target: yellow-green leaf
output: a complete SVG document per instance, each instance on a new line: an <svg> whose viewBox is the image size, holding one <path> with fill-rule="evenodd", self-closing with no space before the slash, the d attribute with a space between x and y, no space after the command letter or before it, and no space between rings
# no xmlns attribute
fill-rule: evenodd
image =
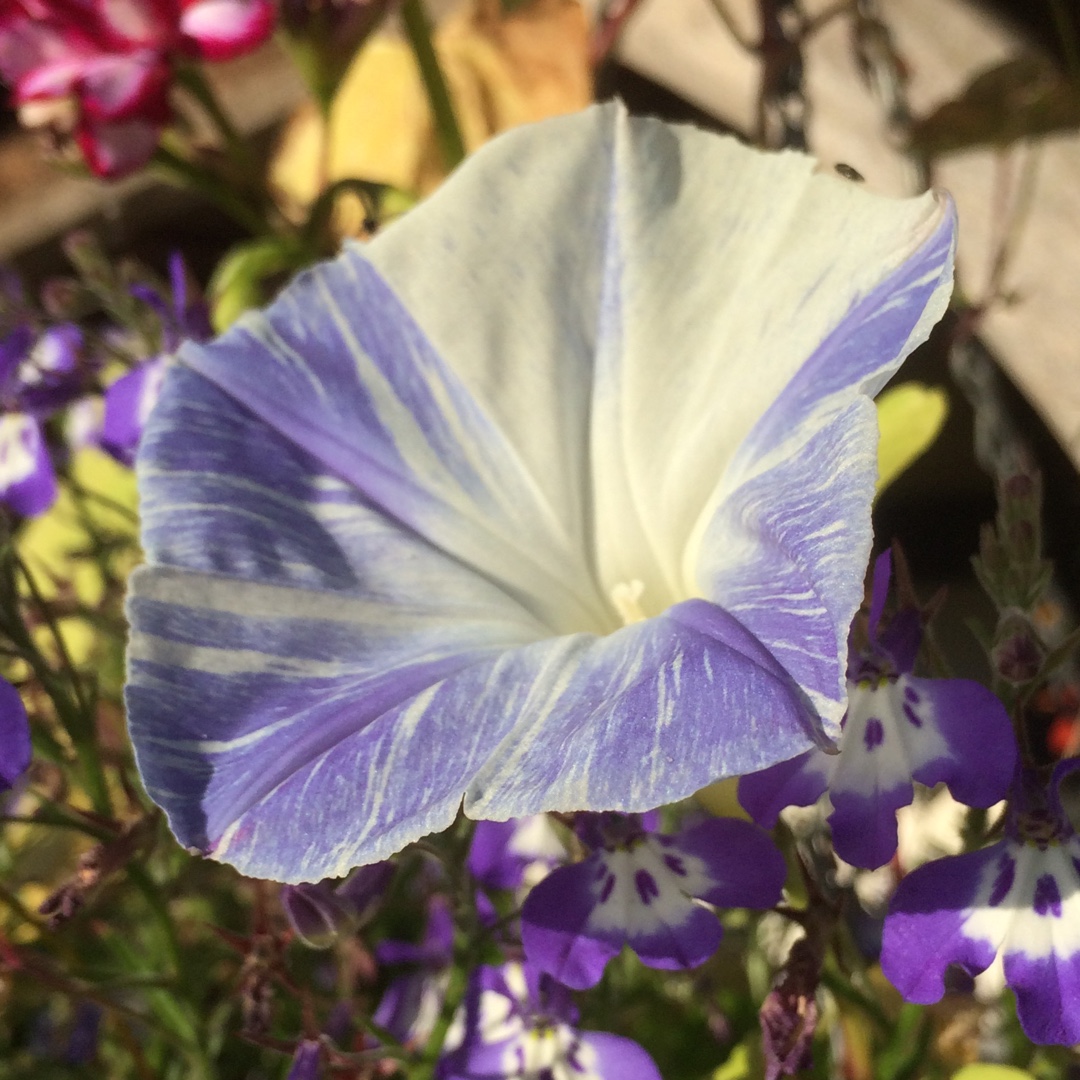
<svg viewBox="0 0 1080 1080"><path fill-rule="evenodd" d="M1026 1071L1009 1066L985 1063L975 1063L962 1067L950 1080L1033 1080L1032 1074Z"/></svg>
<svg viewBox="0 0 1080 1080"><path fill-rule="evenodd" d="M877 399L880 438L878 450L878 475L877 490L879 494L929 448L941 430L948 412L947 395L943 389L914 382L907 382L889 389Z"/></svg>

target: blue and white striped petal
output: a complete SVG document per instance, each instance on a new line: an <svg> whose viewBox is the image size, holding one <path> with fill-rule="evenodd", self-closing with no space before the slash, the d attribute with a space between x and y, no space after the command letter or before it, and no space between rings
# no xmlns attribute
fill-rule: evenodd
<svg viewBox="0 0 1080 1080"><path fill-rule="evenodd" d="M552 809L640 811L684 796L717 777L760 769L823 740L844 712L845 631L858 603L868 546L876 432L869 398L944 310L951 280L952 210L940 199L882 200L826 175L801 155L764 155L699 131L632 119L610 105L510 133L487 146L427 202L377 238L300 277L266 313L247 316L215 344L184 347L149 422L139 460L149 566L132 578L129 712L142 775L182 841L266 878L313 881L380 858L452 820L463 798L467 814L498 820Z"/></svg>

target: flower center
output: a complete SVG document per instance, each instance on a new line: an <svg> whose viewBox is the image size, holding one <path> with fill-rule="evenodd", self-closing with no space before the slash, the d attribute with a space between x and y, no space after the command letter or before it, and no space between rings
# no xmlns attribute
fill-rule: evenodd
<svg viewBox="0 0 1080 1080"><path fill-rule="evenodd" d="M645 621L647 617L642 609L640 601L644 593L644 583L639 579L633 579L626 582L619 582L611 589L610 596L612 603L622 620L623 626L628 626L634 623Z"/></svg>

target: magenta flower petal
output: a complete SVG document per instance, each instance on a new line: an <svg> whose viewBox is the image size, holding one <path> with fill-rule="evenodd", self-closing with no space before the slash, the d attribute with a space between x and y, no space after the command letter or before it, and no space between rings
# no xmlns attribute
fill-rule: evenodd
<svg viewBox="0 0 1080 1080"><path fill-rule="evenodd" d="M222 60L235 57L251 50L267 38L273 29L275 15L273 5L266 0L184 0L180 23L180 29L188 45L196 55L209 60Z"/></svg>

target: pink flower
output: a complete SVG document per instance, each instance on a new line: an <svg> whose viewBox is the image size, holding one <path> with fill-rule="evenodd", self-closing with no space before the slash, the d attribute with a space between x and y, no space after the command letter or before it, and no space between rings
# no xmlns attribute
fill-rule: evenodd
<svg viewBox="0 0 1080 1080"><path fill-rule="evenodd" d="M240 55L263 41L272 29L274 14L270 0L0 0L0 76L11 85L22 119L29 126L46 126L78 143L92 171L103 177L119 177L145 164L155 150L160 132L171 116L168 94L175 57L220 60Z"/></svg>

